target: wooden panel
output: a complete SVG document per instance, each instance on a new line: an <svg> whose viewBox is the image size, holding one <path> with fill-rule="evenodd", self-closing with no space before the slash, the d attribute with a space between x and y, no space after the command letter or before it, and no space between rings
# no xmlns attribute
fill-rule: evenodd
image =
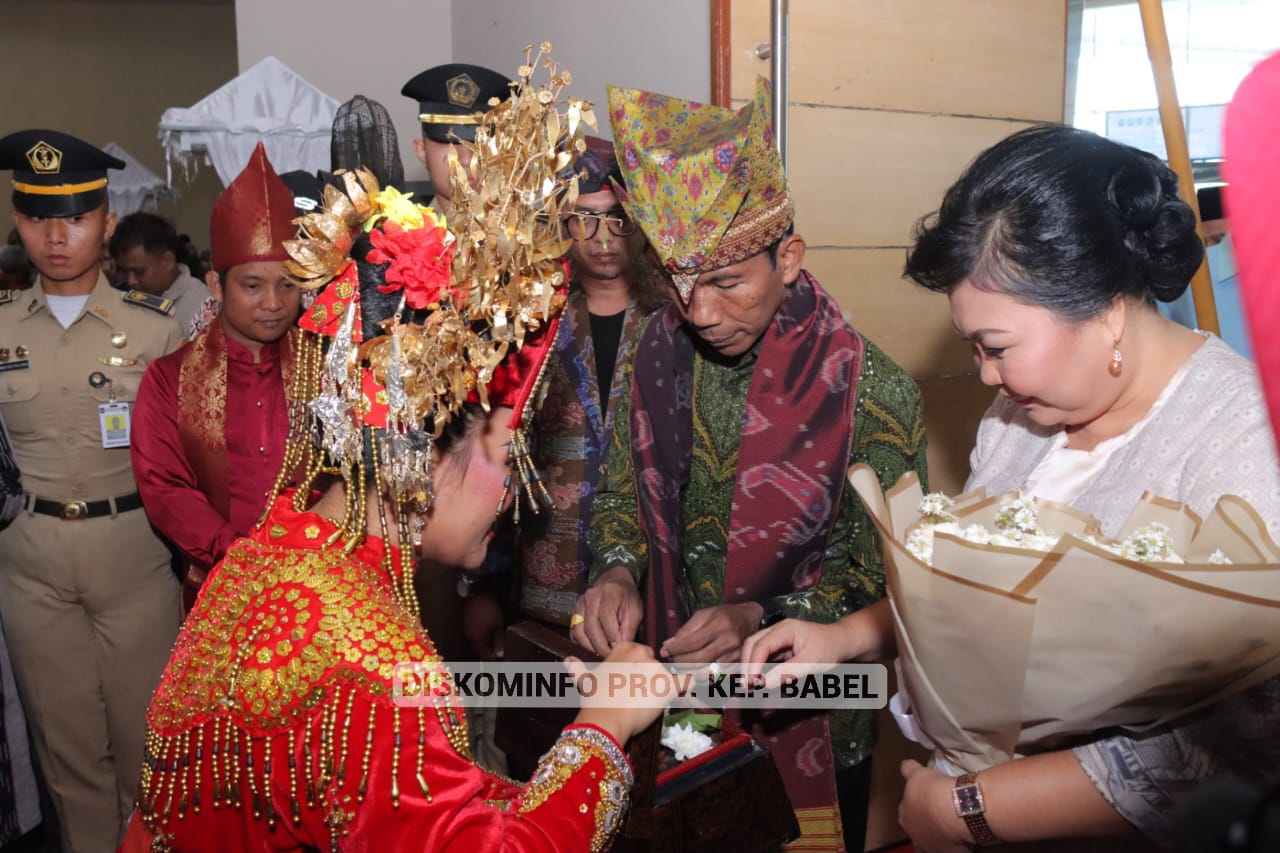
<svg viewBox="0 0 1280 853"><path fill-rule="evenodd" d="M975 441L978 424L996 394L996 390L981 383L977 376L972 375L917 380L924 399L926 432L928 439L929 490L955 494L961 492L969 470L969 457Z"/></svg>
<svg viewBox="0 0 1280 853"><path fill-rule="evenodd" d="M792 107L791 114L789 177L796 198L797 224L811 244L829 246L908 246L912 226L920 217L937 209L945 192L977 154L999 140L1027 126L1025 123L872 111Z"/></svg>
<svg viewBox="0 0 1280 853"><path fill-rule="evenodd" d="M1066 47L1066 0L946 0L791 0L790 5L790 100L794 103L830 105L1013 118L1036 121L1062 121ZM769 60L755 57L755 47L770 40L770 3L764 0L738 0L732 6L732 97L750 98L756 75L770 76Z"/></svg>
<svg viewBox="0 0 1280 853"><path fill-rule="evenodd" d="M926 290L901 277L905 251L901 249L860 250L840 249L811 249L806 253L805 266L836 299L854 327L881 347L914 378L972 372L974 363L970 348L955 334L946 297Z"/></svg>

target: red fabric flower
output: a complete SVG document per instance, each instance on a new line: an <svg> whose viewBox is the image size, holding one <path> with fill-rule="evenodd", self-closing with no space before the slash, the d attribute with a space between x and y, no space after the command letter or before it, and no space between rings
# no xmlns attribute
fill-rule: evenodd
<svg viewBox="0 0 1280 853"><path fill-rule="evenodd" d="M370 238L374 248L367 254L367 261L376 264L391 263L384 276L386 283L378 287L381 293L393 293L403 288L408 306L417 309L427 308L452 292L451 273L453 246L445 244L446 230L433 225L407 231L392 220L385 220L380 227L370 232Z"/></svg>

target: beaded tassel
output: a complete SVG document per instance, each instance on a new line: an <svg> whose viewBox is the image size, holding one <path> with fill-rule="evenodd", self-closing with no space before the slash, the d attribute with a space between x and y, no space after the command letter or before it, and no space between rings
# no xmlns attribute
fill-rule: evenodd
<svg viewBox="0 0 1280 853"><path fill-rule="evenodd" d="M300 826L302 821L300 804L297 794L297 735L295 734L293 743L290 748L288 761L289 771L289 796L292 822L295 827Z"/></svg>
<svg viewBox="0 0 1280 853"><path fill-rule="evenodd" d="M393 748L391 770L391 800L393 809L399 809L399 793L398 775L401 741L401 733L400 714L393 710Z"/></svg>
<svg viewBox="0 0 1280 853"><path fill-rule="evenodd" d="M368 786L368 777L373 745L375 714L376 706L370 708L366 739L365 750L362 758L361 779L357 789L357 802L363 803Z"/></svg>
<svg viewBox="0 0 1280 853"><path fill-rule="evenodd" d="M303 729L302 743L304 763L303 772L306 805L310 810L316 807L316 793L315 780L313 774L313 756L311 746L311 733L315 718L309 717ZM323 720L325 708L320 709L321 747L322 753L324 748L324 734Z"/></svg>
<svg viewBox="0 0 1280 853"><path fill-rule="evenodd" d="M433 801L430 790L423 774L423 763L426 750L426 733L424 713L423 709L420 705L417 709L417 722L418 728L417 743L418 747L417 754L416 779L423 796L429 802Z"/></svg>
<svg viewBox="0 0 1280 853"><path fill-rule="evenodd" d="M229 722L228 727L231 731L234 743L232 754L233 761L232 766L232 780L229 786L229 796L231 794L233 807L240 810L243 806L240 787L241 763L240 759L241 751L241 741L242 735L239 729L232 727Z"/></svg>
<svg viewBox="0 0 1280 853"><path fill-rule="evenodd" d="M261 819L263 812L263 799L259 794L255 780L254 773L254 755L251 748L246 758L246 776L250 792L252 815L255 821ZM264 796L269 796L269 788L264 789Z"/></svg>
<svg viewBox="0 0 1280 853"><path fill-rule="evenodd" d="M348 748L351 716L355 694L355 689L349 689L346 706L343 716L343 729L340 760L337 766L337 779L340 785L345 781L347 761L349 753Z"/></svg>
<svg viewBox="0 0 1280 853"><path fill-rule="evenodd" d="M271 798L272 742L270 738L266 738L264 744L263 772L264 806L267 820L268 832L273 831L276 823L276 815Z"/></svg>
<svg viewBox="0 0 1280 853"><path fill-rule="evenodd" d="M193 778L192 807L194 814L199 815L201 811L200 784L205 741L205 724L201 723L196 730L196 748Z"/></svg>

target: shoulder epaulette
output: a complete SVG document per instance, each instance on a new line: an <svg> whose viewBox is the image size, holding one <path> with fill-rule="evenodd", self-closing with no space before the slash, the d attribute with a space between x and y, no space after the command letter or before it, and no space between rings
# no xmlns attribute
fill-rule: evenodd
<svg viewBox="0 0 1280 853"><path fill-rule="evenodd" d="M0 305L8 304L15 301L19 292L11 289L0 289Z"/></svg>
<svg viewBox="0 0 1280 853"><path fill-rule="evenodd" d="M158 296L134 289L126 292L124 299L126 303L149 309L167 316L173 316L174 300Z"/></svg>

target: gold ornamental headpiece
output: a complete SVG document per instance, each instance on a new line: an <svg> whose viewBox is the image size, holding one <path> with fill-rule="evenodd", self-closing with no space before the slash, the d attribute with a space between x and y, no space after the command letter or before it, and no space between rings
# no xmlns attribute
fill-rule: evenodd
<svg viewBox="0 0 1280 853"><path fill-rule="evenodd" d="M590 103L563 97L571 75L551 62L546 42L534 57L530 47L511 98L490 107L477 131L467 166L451 151L452 212L448 218L392 187L381 187L367 170L339 173L345 190L325 186L322 210L300 218L298 239L286 243L288 275L317 296L301 319L303 356L294 395L299 410L284 471L305 465L312 480L319 471L339 473L352 484L368 473L395 500L400 516L425 511L433 501L431 450L433 441L468 401L512 407L512 469L518 509L521 493L535 505L546 497L529 460L525 431L539 393L544 361L552 346L567 284L559 210L576 202L578 176L566 168L584 147L583 136L594 121ZM341 527L354 543L363 533L363 511L349 488L349 516ZM549 72L550 82L536 85L531 80L540 66Z"/></svg>

